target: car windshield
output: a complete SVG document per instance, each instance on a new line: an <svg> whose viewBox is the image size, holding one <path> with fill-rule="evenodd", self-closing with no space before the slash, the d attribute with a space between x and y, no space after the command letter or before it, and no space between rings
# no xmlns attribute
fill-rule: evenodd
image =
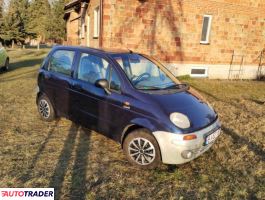
<svg viewBox="0 0 265 200"><path fill-rule="evenodd" d="M161 90L165 89L174 88L177 84L161 70L159 66L158 66L150 60L138 54L133 53L127 54L117 54L113 55L113 58L119 63L121 67L124 71L134 87L141 90Z"/></svg>

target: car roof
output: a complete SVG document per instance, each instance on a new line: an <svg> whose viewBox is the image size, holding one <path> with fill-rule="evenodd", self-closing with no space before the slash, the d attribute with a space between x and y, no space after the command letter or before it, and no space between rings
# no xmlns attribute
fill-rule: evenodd
<svg viewBox="0 0 265 200"><path fill-rule="evenodd" d="M109 48L94 48L83 46L54 46L54 49L60 48L61 49L75 50L79 50L88 51L100 54L113 54L128 53L132 53L132 51L128 49Z"/></svg>

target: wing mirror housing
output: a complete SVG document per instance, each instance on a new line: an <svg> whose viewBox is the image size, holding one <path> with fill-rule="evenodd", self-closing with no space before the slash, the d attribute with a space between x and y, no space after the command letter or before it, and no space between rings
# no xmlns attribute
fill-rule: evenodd
<svg viewBox="0 0 265 200"><path fill-rule="evenodd" d="M98 87L104 89L104 90L109 96L111 93L109 89L109 84L108 80L104 79L100 79L95 82L96 87Z"/></svg>

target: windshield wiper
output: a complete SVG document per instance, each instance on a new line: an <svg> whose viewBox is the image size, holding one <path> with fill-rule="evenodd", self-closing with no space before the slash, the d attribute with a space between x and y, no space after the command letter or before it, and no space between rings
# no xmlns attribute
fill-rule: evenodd
<svg viewBox="0 0 265 200"><path fill-rule="evenodd" d="M189 87L189 84L185 83L180 83L182 84L177 84L169 86L163 89L189 89L190 85Z"/></svg>
<svg viewBox="0 0 265 200"><path fill-rule="evenodd" d="M143 87L139 87L136 89L143 90L162 90L165 88L161 88L153 86L141 86Z"/></svg>
<svg viewBox="0 0 265 200"><path fill-rule="evenodd" d="M188 85L190 84L185 83L181 84L175 84L164 88L153 86L141 86L136 89L143 90L166 90L173 89L184 90L188 90L190 86Z"/></svg>

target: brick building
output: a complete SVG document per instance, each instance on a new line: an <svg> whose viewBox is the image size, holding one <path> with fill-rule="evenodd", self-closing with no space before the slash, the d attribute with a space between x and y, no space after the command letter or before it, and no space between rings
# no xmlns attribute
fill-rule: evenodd
<svg viewBox="0 0 265 200"><path fill-rule="evenodd" d="M254 78L257 76L258 66L264 62L265 58L259 59L262 51L265 47L265 0L203 0L199 1L195 0L73 0L65 6L65 15L64 17L67 22L67 39L66 44L73 45L83 45L93 47L107 47L128 48L135 51L150 54L159 59L170 68L173 73L177 75L182 75L189 74L193 76L205 76L211 78Z"/></svg>

